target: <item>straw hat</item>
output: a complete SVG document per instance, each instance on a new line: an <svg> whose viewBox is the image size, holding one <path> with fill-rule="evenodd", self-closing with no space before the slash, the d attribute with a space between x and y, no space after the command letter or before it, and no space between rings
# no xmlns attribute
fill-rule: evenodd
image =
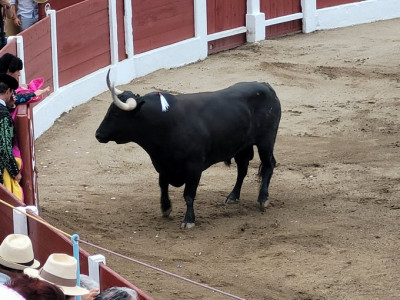
<svg viewBox="0 0 400 300"><path fill-rule="evenodd" d="M74 296L79 296L84 295L89 293L89 290L82 288L77 285L77 260L73 257L69 255L61 253L56 253L50 255L45 263L41 269L39 270L28 268L24 270L24 273L32 277L38 278L56 285L61 288L65 295Z"/></svg>
<svg viewBox="0 0 400 300"><path fill-rule="evenodd" d="M6 267L16 270L23 270L28 267L33 268L37 268L40 266L40 262L34 259L33 247L30 239L28 236L21 234L9 234L3 241L0 246L0 264Z"/></svg>

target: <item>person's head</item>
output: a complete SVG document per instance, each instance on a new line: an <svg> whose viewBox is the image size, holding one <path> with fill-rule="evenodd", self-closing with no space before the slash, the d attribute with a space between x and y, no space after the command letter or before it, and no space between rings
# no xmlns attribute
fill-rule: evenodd
<svg viewBox="0 0 400 300"><path fill-rule="evenodd" d="M72 256L62 253L54 253L49 256L43 267L39 270L34 269L30 268L24 269L24 273L32 277L40 279L49 282L58 286L63 292L67 296L73 296L71 297L86 295L90 291L77 285L77 260Z"/></svg>
<svg viewBox="0 0 400 300"><path fill-rule="evenodd" d="M11 277L11 282L4 284L11 288L27 299L32 300L64 300L65 298L64 294L61 289L54 285L48 282L40 280L37 278L33 278L27 275L23 274L18 274Z"/></svg>
<svg viewBox="0 0 400 300"><path fill-rule="evenodd" d="M18 82L19 80L20 73L23 68L23 64L22 60L18 57L14 55L9 53L5 53L4 55L0 57L0 73L4 73L14 77Z"/></svg>
<svg viewBox="0 0 400 300"><path fill-rule="evenodd" d="M12 107L14 107L15 100L13 96L13 91L18 88L18 83L16 79L9 75L8 74L0 73L0 98L6 102L7 106Z"/></svg>
<svg viewBox="0 0 400 300"><path fill-rule="evenodd" d="M0 268L3 271L8 271L13 273L17 273L27 268L37 268L40 266L40 262L35 259L32 244L30 239L28 236L21 234L10 234L3 240L0 246Z"/></svg>
<svg viewBox="0 0 400 300"><path fill-rule="evenodd" d="M111 300L115 299L122 300L137 300L137 292L134 290L129 288L123 287L112 287L102 292L93 299L96 300Z"/></svg>

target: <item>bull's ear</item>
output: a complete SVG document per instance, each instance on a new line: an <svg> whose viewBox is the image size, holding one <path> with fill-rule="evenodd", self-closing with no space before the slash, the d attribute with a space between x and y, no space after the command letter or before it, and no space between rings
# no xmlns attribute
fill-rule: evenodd
<svg viewBox="0 0 400 300"><path fill-rule="evenodd" d="M135 110L136 111L140 111L142 105L145 104L145 101L142 100L138 100L137 106Z"/></svg>

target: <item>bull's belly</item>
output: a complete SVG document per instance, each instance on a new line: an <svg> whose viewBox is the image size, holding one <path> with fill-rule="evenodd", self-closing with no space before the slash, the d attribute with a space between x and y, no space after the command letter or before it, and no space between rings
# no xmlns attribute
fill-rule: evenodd
<svg viewBox="0 0 400 300"><path fill-rule="evenodd" d="M241 146L231 147L215 147L206 154L205 153L201 154L200 153L189 155L185 157L177 156L173 157L163 158L162 162L158 160L152 159L153 164L158 173L167 179L170 185L177 187L183 186L189 178L192 178L210 167L214 164L227 161L231 159L238 153L246 148L250 147L253 145L247 141L242 143L237 143ZM179 154L179 151L174 152Z"/></svg>

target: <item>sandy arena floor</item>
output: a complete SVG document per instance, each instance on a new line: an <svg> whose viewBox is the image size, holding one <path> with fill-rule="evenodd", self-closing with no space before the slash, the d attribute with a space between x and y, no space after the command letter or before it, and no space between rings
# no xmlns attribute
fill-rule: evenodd
<svg viewBox="0 0 400 300"><path fill-rule="evenodd" d="M162 218L159 203L158 177L147 154L136 144L119 145L98 143L94 135L111 101L110 92L105 92L61 117L54 126L36 141L41 215L52 224L70 233L78 233L82 239L161 268L247 299L400 299L400 124L400 19L334 30L290 36L249 45L211 56L205 60L181 68L157 71L120 88L143 94L155 90L181 93L218 90L240 81L267 81L274 87L281 100L283 114L275 151L278 164L271 182L270 195L272 206L263 213L256 208L258 158L253 160L243 188L241 202L236 205L225 205L224 201L234 184L236 167L227 168L222 164L215 165L203 173L195 204L197 223L193 230L181 230L180 226L185 210L182 189L171 188L173 211L170 219ZM227 297L106 254L107 264L156 299L227 299ZM86 249L95 254L98 250Z"/></svg>

